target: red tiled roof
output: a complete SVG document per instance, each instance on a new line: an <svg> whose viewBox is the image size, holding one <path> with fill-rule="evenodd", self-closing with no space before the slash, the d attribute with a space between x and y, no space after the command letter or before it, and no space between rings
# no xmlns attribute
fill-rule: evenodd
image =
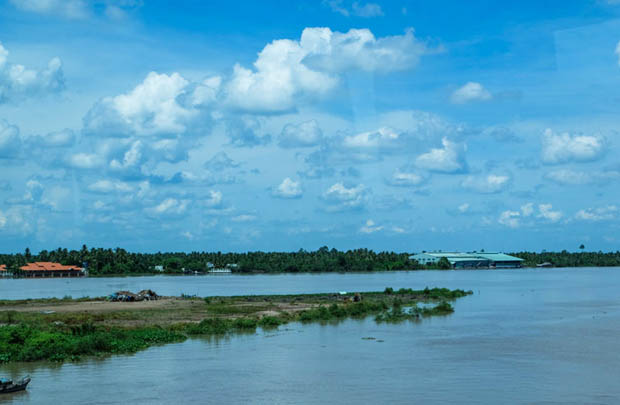
<svg viewBox="0 0 620 405"><path fill-rule="evenodd" d="M7 266L3 264L1 265L0 266L0 271L7 271Z"/></svg>
<svg viewBox="0 0 620 405"><path fill-rule="evenodd" d="M36 262L32 263L27 263L27 265L20 267L21 270L26 271L58 271L77 270L81 270L81 268L77 266L66 266L59 263L47 262Z"/></svg>

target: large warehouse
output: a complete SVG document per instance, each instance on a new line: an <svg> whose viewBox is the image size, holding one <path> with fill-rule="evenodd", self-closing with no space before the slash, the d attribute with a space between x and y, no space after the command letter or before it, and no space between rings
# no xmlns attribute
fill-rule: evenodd
<svg viewBox="0 0 620 405"><path fill-rule="evenodd" d="M520 268L523 260L519 258L502 253L470 252L471 253L453 252L424 252L410 256L410 260L415 260L421 264L425 265L438 263L440 259L445 257L450 263L454 269L477 268Z"/></svg>

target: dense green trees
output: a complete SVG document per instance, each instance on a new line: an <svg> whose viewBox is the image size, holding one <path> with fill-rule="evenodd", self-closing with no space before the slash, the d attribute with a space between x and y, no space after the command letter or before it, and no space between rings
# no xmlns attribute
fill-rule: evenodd
<svg viewBox="0 0 620 405"><path fill-rule="evenodd" d="M132 253L120 248L114 249L88 248L84 245L81 250L69 250L60 248L53 251L42 250L38 255L27 256L23 254L0 255L0 264L5 264L12 269L17 269L28 261L48 261L59 262L63 264L80 265L86 264L90 275L134 274L143 273L157 273L156 266L163 266L165 273L177 273L199 271L205 271L209 262L216 268L223 268L232 264L237 264L230 269L235 272L311 272L332 271L341 272L403 270L421 268L417 262L409 260L409 253L382 252L378 253L367 249L350 250L345 252L323 247L311 253L302 249L293 253L275 252L259 252L237 253L208 252L140 253Z"/></svg>
<svg viewBox="0 0 620 405"><path fill-rule="evenodd" d="M614 252L569 252L565 250L559 252L544 252L539 253L531 252L519 252L511 254L524 260L523 266L529 267L533 267L538 264L549 263L556 267L603 267L620 266L620 251Z"/></svg>
<svg viewBox="0 0 620 405"><path fill-rule="evenodd" d="M212 263L215 268L222 268L232 264L237 264L230 269L235 272L344 272L377 271L449 268L443 260L432 266L423 266L413 260L409 260L410 253L376 252L366 249L343 251L323 247L315 251L306 251L302 249L296 252L259 252L237 253L208 252L132 253L120 248L113 249L91 248L83 247L79 250L69 250L61 248L51 251L43 250L34 255L28 248L23 254L0 254L0 264L5 264L11 269L15 270L29 261L50 261L73 265L87 265L90 275L104 275L157 273L156 266L163 266L165 273L200 272L207 270L207 263ZM620 252L563 252L520 252L511 254L525 260L523 266L530 267L547 262L558 267L620 266Z"/></svg>

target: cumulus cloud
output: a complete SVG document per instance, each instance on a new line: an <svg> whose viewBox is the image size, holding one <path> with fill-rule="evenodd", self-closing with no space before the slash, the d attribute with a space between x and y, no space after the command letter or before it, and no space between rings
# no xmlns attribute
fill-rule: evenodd
<svg viewBox="0 0 620 405"><path fill-rule="evenodd" d="M542 145L542 159L544 163L551 164L556 164L570 162L585 162L597 160L602 156L605 150L605 144L604 139L599 136L571 135L568 133L556 134L550 129L546 129L543 136Z"/></svg>
<svg viewBox="0 0 620 405"><path fill-rule="evenodd" d="M469 82L464 85L452 93L451 98L452 103L458 104L462 104L474 101L486 101L491 99L492 97L491 93L483 87L480 83L474 82Z"/></svg>
<svg viewBox="0 0 620 405"><path fill-rule="evenodd" d="M356 1L352 3L351 7L347 8L343 3L343 0L324 0L322 3L330 7L333 12L338 13L346 17L348 17L352 15L365 18L369 18L383 16L384 14L381 6L375 3L370 3L362 4Z"/></svg>
<svg viewBox="0 0 620 405"><path fill-rule="evenodd" d="M104 179L105 180L99 180L93 183L88 186L88 190L99 193L108 193L116 191L121 192L130 192L134 189L128 184L120 181L116 181Z"/></svg>
<svg viewBox="0 0 620 405"><path fill-rule="evenodd" d="M418 168L425 169L431 171L443 173L462 173L467 171L467 166L464 155L466 150L466 145L453 142L444 137L442 141L443 148L434 148L430 151L420 155L416 158L415 163Z"/></svg>
<svg viewBox="0 0 620 405"><path fill-rule="evenodd" d="M281 198L286 198L290 199L295 198L299 198L302 196L303 192L300 182L294 181L287 176L282 182L273 192L273 196Z"/></svg>
<svg viewBox="0 0 620 405"><path fill-rule="evenodd" d="M253 69L247 69L238 64L234 66L232 78L225 86L228 105L244 110L264 112L274 112L290 110L295 107L299 99L319 97L333 89L338 83L338 73L353 69L368 71L389 71L409 69L417 64L420 56L428 52L426 45L415 38L412 30L407 31L404 35L376 38L369 29L352 29L345 33L331 31L329 28L305 28L299 41L286 39L276 40L267 45L259 54Z"/></svg>
<svg viewBox="0 0 620 405"><path fill-rule="evenodd" d="M397 169L393 172L391 177L387 181L388 184L393 186L412 187L418 186L422 184L427 180L426 176L414 171L409 170L405 168L406 169Z"/></svg>
<svg viewBox="0 0 620 405"><path fill-rule="evenodd" d="M223 206L223 195L221 191L211 190L210 190L207 198L204 202L207 207L212 208L219 208Z"/></svg>
<svg viewBox="0 0 620 405"><path fill-rule="evenodd" d="M595 221L610 220L615 218L619 208L614 205L609 205L604 207L583 209L579 210L575 215L576 220L591 221Z"/></svg>
<svg viewBox="0 0 620 405"><path fill-rule="evenodd" d="M317 122L314 119L309 121L306 121L299 124L286 124L283 128L278 140L278 146L285 148L299 148L316 146L323 139L323 133Z"/></svg>
<svg viewBox="0 0 620 405"><path fill-rule="evenodd" d="M208 160L204 163L204 167L209 170L216 172L220 172L225 170L230 169L236 168L240 166L240 164L229 157L225 152L222 151L215 154L212 158Z"/></svg>
<svg viewBox="0 0 620 405"><path fill-rule="evenodd" d="M242 115L237 117L232 118L227 121L226 131L232 145L239 147L253 147L267 144L271 142L271 135L262 133L262 127L261 122L257 117L250 115Z"/></svg>
<svg viewBox="0 0 620 405"><path fill-rule="evenodd" d="M505 190L510 185L511 177L507 175L490 174L482 177L469 176L460 184L466 189L485 194L497 193Z"/></svg>
<svg viewBox="0 0 620 405"><path fill-rule="evenodd" d="M352 5L353 14L360 17L369 18L375 17L384 16L384 13L380 5L375 3L371 3L361 4L355 1Z"/></svg>
<svg viewBox="0 0 620 405"><path fill-rule="evenodd" d="M31 221L34 217L32 207L24 206L19 206L17 207L11 207L5 210L0 210L0 229L4 235L15 235L26 236L32 233L34 229L34 227Z"/></svg>
<svg viewBox="0 0 620 405"><path fill-rule="evenodd" d="M373 149L382 148L393 148L399 145L398 141L401 139L401 134L392 128L386 127L382 127L375 131L363 132L355 135L345 136L342 143L345 148L358 149L362 149L369 148Z"/></svg>
<svg viewBox="0 0 620 405"><path fill-rule="evenodd" d="M189 200L179 200L175 198L167 198L157 205L146 209L147 213L156 216L179 216L185 213L189 204Z"/></svg>
<svg viewBox="0 0 620 405"><path fill-rule="evenodd" d="M87 2L83 0L9 0L18 8L27 11L42 14L56 14L71 19L80 19L87 18L90 13L88 7Z"/></svg>
<svg viewBox="0 0 620 405"><path fill-rule="evenodd" d="M81 169L93 169L98 168L102 166L104 162L102 156L97 154L80 152L69 156L68 161L69 166L74 168Z"/></svg>
<svg viewBox="0 0 620 405"><path fill-rule="evenodd" d="M501 213L499 217L498 222L503 225L513 228L516 228L520 226L520 220L521 212L517 211L506 210Z"/></svg>
<svg viewBox="0 0 620 405"><path fill-rule="evenodd" d="M365 234L369 234L374 233L380 231L384 229L384 226L380 226L376 224L373 220L369 219L368 219L365 224L365 225L360 228L360 232Z"/></svg>
<svg viewBox="0 0 620 405"><path fill-rule="evenodd" d="M329 206L325 209L329 212L336 212L363 208L366 201L369 190L362 184L355 186L347 186L340 182L339 182L334 184L327 190L323 194L323 199Z"/></svg>
<svg viewBox="0 0 620 405"><path fill-rule="evenodd" d="M65 130L51 132L44 135L37 135L29 137L25 140L27 142L29 149L42 148L61 148L71 146L75 143L76 135L74 131L70 129L63 129Z"/></svg>
<svg viewBox="0 0 620 405"><path fill-rule="evenodd" d="M553 210L552 204L538 204L538 211L537 215L534 215L535 211L534 203L528 203L520 206L520 211L514 210L506 210L501 213L498 219L498 222L503 225L513 228L517 228L524 224L530 225L534 223L537 218L551 223L556 223L563 217L563 213L558 210Z"/></svg>
<svg viewBox="0 0 620 405"><path fill-rule="evenodd" d="M551 222L555 222L559 221L562 217L563 215L561 211L554 211L552 205L553 204L539 204L538 209L539 207L539 213L538 217L542 218Z"/></svg>
<svg viewBox="0 0 620 405"><path fill-rule="evenodd" d="M522 215L525 217L527 217L531 216L534 212L534 207L533 203L530 202L525 204L520 207Z"/></svg>
<svg viewBox="0 0 620 405"><path fill-rule="evenodd" d="M108 18L117 19L121 19L125 17L127 12L142 5L142 0L101 0L97 1L87 0L9 0L16 7L24 11L40 14L58 16L69 19L85 19L93 16L97 11Z"/></svg>
<svg viewBox="0 0 620 405"><path fill-rule="evenodd" d="M53 94L62 91L65 87L65 82L61 61L58 57L51 59L48 63L47 68L40 70L31 69L19 64L12 64L8 62L9 51L0 43L0 104L8 102L16 102L29 97L35 97L47 94Z"/></svg>
<svg viewBox="0 0 620 405"><path fill-rule="evenodd" d="M186 129L186 124L189 119L195 116L197 112L193 107L181 103L181 96L187 94L189 82L176 72L170 75L151 72L146 76L143 82L127 93L112 97L106 97L95 104L84 118L85 131L99 134L103 133L109 136L122 136L132 134L141 136L183 133Z"/></svg>
<svg viewBox="0 0 620 405"><path fill-rule="evenodd" d="M231 221L236 222L251 222L256 220L258 218L254 215L248 214L242 214L231 218Z"/></svg>
<svg viewBox="0 0 620 405"><path fill-rule="evenodd" d="M549 180L562 185L577 185L600 184L605 184L611 181L620 180L620 171L613 170L601 171L591 171L587 172L583 171L577 171L569 169L558 169L545 174L545 179Z"/></svg>
<svg viewBox="0 0 620 405"><path fill-rule="evenodd" d="M18 127L10 124L4 120L0 120L0 159L7 158L17 158L20 151L22 143L21 140Z"/></svg>

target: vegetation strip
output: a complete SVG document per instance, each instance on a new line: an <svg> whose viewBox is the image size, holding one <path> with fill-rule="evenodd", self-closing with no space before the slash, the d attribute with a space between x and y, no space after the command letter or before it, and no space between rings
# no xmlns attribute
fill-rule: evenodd
<svg viewBox="0 0 620 405"><path fill-rule="evenodd" d="M14 302L2 301L0 316L0 362L49 360L54 361L78 360L81 356L102 356L110 354L129 354L156 345L183 341L191 336L212 336L243 332L255 332L257 328L270 329L291 322L326 322L375 315L376 322L398 322L436 315L448 315L454 310L448 301L469 295L471 291L442 289L438 288L420 290L387 288L382 292L323 294L277 295L199 298L195 297L181 297L169 298L161 304L156 301L148 302L154 307L131 309L132 303L110 303L97 299L92 301L78 300L23 300ZM68 311L68 306L86 304L116 306L113 310ZM41 305L56 308L43 314L39 309ZM426 303L425 307L418 307L419 303Z"/></svg>

